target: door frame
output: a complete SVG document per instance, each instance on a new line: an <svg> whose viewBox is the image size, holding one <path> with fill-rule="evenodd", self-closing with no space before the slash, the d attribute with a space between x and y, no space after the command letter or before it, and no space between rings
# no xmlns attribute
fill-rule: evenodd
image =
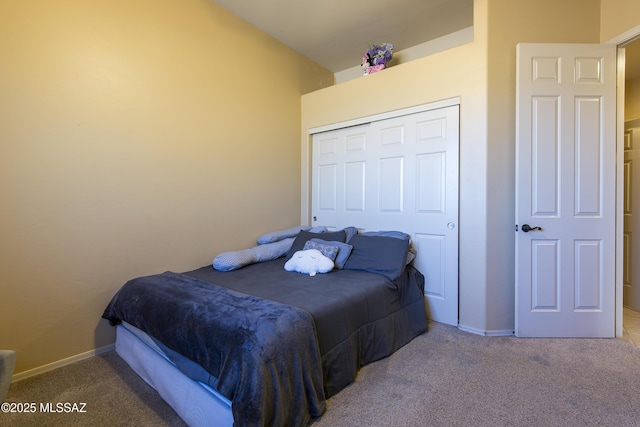
<svg viewBox="0 0 640 427"><path fill-rule="evenodd" d="M623 168L624 162L624 115L625 93L625 53L624 46L640 38L640 24L602 44L615 45L617 48L617 83L616 106L616 200L615 273L616 277L615 290L615 337L623 337L623 260L624 206L623 208L624 186Z"/></svg>
<svg viewBox="0 0 640 427"><path fill-rule="evenodd" d="M625 301L627 306L635 306L636 311L640 305L640 304L628 304L627 297L632 298L634 303L639 300L640 294L636 294L633 287L631 290L627 289L629 282L629 267L626 263L633 259L634 250L633 237L633 227L631 227L632 234L631 243L626 243L631 245L631 259L629 255L629 247L626 248L627 252L625 255L624 251L625 249L623 241L623 251L621 256L623 257L622 266L623 270L622 277L623 286L622 295L622 310L624 313ZM636 134L640 134L640 118L633 119L624 121L623 150L625 166L629 161L629 150L629 141L626 140L630 130L639 130ZM626 178L627 186L632 185L629 181L633 181L633 175L639 175L634 179L636 180L640 178L640 174L635 174L632 169L631 172L624 172L624 177ZM629 228L627 225L628 215L623 211L623 220L622 224L623 228L623 239L625 239L625 233L629 233ZM624 200L622 204L623 208L628 209L628 206L625 208L624 204L629 203L629 188L625 188L625 184L623 181L623 194ZM631 148L631 152L635 152L634 156L636 161L640 160L640 152L637 150L633 150L633 145ZM633 144L633 136L630 136L631 140ZM632 213L638 211L632 209ZM640 187L640 185L636 185L635 188ZM627 279L625 281L625 274L627 275ZM637 230L640 227L636 227Z"/></svg>

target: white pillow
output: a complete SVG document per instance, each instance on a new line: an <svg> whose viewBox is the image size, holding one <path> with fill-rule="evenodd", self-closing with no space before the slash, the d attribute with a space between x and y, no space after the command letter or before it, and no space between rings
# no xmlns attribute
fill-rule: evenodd
<svg viewBox="0 0 640 427"><path fill-rule="evenodd" d="M293 271L314 276L318 273L326 273L331 271L334 267L333 261L325 256L318 249L309 249L295 252L291 258L284 265L285 270L289 271Z"/></svg>

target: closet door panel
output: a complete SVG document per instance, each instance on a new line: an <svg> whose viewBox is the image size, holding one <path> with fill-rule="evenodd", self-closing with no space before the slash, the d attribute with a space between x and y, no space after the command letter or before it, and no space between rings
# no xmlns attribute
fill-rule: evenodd
<svg viewBox="0 0 640 427"><path fill-rule="evenodd" d="M313 134L312 185L312 225L324 225L333 230L353 226L366 230L398 230L411 235L413 245L417 252L413 263L426 277L425 293L429 317L433 320L458 326L458 185L459 105L388 118L357 126Z"/></svg>

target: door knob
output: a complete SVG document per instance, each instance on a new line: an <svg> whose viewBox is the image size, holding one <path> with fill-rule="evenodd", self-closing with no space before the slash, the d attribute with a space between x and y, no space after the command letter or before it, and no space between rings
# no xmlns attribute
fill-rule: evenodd
<svg viewBox="0 0 640 427"><path fill-rule="evenodd" d="M523 224L522 226L522 230L523 232L527 232L531 231L540 230L541 232L542 228L540 227L532 227L527 224Z"/></svg>

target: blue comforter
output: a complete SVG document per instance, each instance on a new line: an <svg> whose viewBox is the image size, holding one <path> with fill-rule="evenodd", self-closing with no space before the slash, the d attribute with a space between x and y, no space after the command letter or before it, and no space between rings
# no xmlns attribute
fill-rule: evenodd
<svg viewBox="0 0 640 427"><path fill-rule="evenodd" d="M168 272L134 279L126 283L115 295L102 316L113 324L125 321L148 333L173 350L196 362L217 378L215 388L232 402L232 411L236 425L244 426L281 425L307 425L312 417L320 416L325 410L322 363L313 318L306 310L235 291L181 274Z"/></svg>
<svg viewBox="0 0 640 427"><path fill-rule="evenodd" d="M113 324L123 320L148 333L180 367L185 360L195 362L207 372L184 370L185 375L213 386L230 400L236 425L296 426L322 414L325 408L325 400L354 381L361 366L387 356L428 329L424 298L424 275L409 265L396 280L392 281L382 275L362 271L340 270L314 276L290 272L284 269L284 257L276 260L253 264L230 272L220 272L209 266L181 274L167 273L135 279L125 285L114 297L103 316Z"/></svg>

